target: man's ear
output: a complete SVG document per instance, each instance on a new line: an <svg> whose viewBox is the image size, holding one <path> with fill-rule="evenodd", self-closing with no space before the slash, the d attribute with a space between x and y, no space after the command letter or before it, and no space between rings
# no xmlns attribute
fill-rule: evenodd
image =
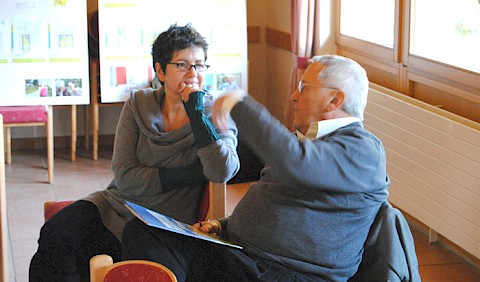
<svg viewBox="0 0 480 282"><path fill-rule="evenodd" d="M329 107L329 110L342 109L345 102L345 95L342 91L338 90L332 95L332 98L328 107Z"/></svg>
<svg viewBox="0 0 480 282"><path fill-rule="evenodd" d="M155 65L156 74L158 79L162 82L165 80L165 75L163 71L159 62L156 62Z"/></svg>

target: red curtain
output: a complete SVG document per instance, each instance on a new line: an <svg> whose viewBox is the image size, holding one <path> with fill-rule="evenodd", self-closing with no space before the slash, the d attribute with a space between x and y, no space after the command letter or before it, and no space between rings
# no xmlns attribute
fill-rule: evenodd
<svg viewBox="0 0 480 282"><path fill-rule="evenodd" d="M318 38L317 32L318 28L315 23L316 22L316 10L318 7L317 0L291 0L291 43L294 59L294 65L292 71L292 75L290 88L292 92L296 90L299 81L307 66L308 59L312 57L314 50L314 43ZM289 99L289 111L287 115L287 126L292 130L291 126L293 121L292 110L292 106Z"/></svg>

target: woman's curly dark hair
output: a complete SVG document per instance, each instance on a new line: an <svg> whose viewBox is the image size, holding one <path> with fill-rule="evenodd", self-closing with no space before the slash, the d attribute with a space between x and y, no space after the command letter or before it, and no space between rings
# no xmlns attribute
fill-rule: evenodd
<svg viewBox="0 0 480 282"><path fill-rule="evenodd" d="M176 24L171 25L168 30L160 34L155 40L152 47L153 66L155 70L155 63L159 62L164 73L165 73L167 64L171 61L174 51L181 50L195 46L201 47L203 49L205 56L205 62L207 59L208 44L205 38L193 28L191 22L184 26L179 26Z"/></svg>

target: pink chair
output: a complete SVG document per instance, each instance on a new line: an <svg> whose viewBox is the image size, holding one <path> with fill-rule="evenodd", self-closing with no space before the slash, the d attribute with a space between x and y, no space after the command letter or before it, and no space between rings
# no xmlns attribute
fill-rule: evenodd
<svg viewBox="0 0 480 282"><path fill-rule="evenodd" d="M37 126L46 126L47 148L48 183L53 183L54 152L53 115L53 111L52 106L37 105L39 106L4 106L0 107L0 112L3 116L4 122L3 126L5 130L5 147L6 163L11 165L11 127Z"/></svg>

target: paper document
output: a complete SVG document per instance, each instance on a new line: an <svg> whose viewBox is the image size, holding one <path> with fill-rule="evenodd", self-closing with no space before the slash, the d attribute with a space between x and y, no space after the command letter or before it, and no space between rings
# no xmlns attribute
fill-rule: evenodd
<svg viewBox="0 0 480 282"><path fill-rule="evenodd" d="M222 239L212 234L208 234L201 232L190 225L184 223L176 220L172 218L149 209L126 200L125 204L128 209L138 218L146 224L150 226L173 232L200 239L224 245L230 246L236 248L242 249L242 247L229 242Z"/></svg>

